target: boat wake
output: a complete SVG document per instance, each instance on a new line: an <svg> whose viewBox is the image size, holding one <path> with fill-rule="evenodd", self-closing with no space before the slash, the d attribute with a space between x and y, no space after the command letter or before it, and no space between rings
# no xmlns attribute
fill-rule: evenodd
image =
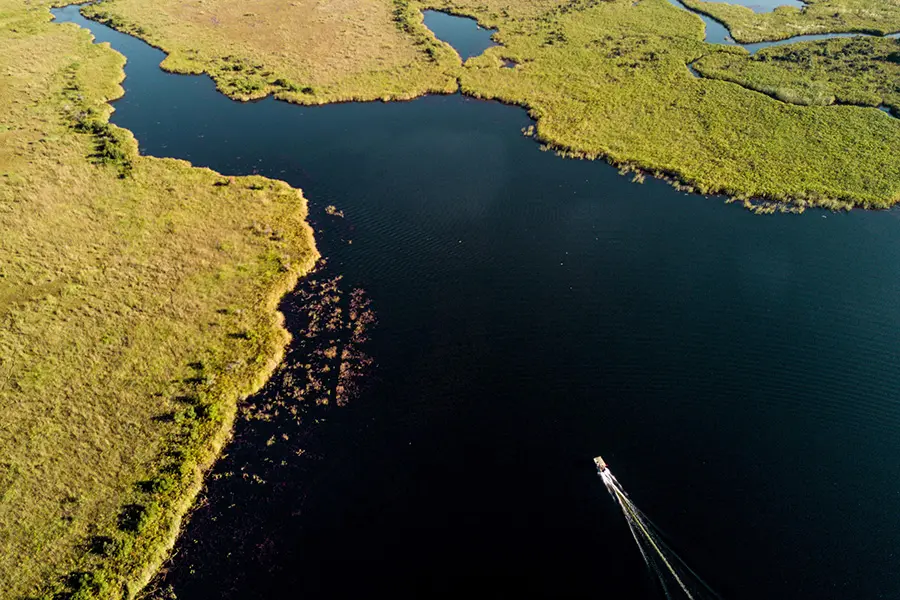
<svg viewBox="0 0 900 600"><path fill-rule="evenodd" d="M635 506L601 457L594 458L598 472L611 495L621 509L634 539L650 572L658 582L668 600L683 598L690 600L721 600L720 596L689 567L662 539L661 531Z"/></svg>

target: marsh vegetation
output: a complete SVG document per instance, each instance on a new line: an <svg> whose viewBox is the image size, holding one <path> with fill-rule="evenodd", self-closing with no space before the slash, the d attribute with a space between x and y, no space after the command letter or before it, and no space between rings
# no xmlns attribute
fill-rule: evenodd
<svg viewBox="0 0 900 600"><path fill-rule="evenodd" d="M340 276L334 274L323 260L281 304L294 337L281 364L263 388L240 406L234 436L225 455L212 470L176 555L166 564L144 594L156 600L174 600L173 584L177 577L190 579L194 569L205 573L214 571L236 589L243 585L243 574L269 562L277 562L280 540L270 532L279 528L285 505L296 511L302 506L302 497L293 497L297 483L309 481L314 467L325 452L322 429L338 410L357 399L371 377L374 364L367 351L376 316L366 292L359 288L347 289ZM214 548L228 546L226 562L239 561L241 569L205 563L216 555Z"/></svg>
<svg viewBox="0 0 900 600"><path fill-rule="evenodd" d="M603 158L657 174L669 174L701 193L721 192L740 199L755 197L802 207L810 205L884 207L900 199L900 165L895 157L900 144L900 124L889 123L874 109L801 107L783 103L724 81L696 80L685 67L703 55L745 53L742 49L705 45L700 19L661 0L644 0L636 5L626 2L604 2L581 11L555 14L525 25L521 22L499 27L498 39L503 45L502 54L520 62L518 69L497 69L494 62L501 53L495 48L468 63L461 80L464 92L478 97L498 99L526 106L537 120L537 137L569 155Z"/></svg>
<svg viewBox="0 0 900 600"><path fill-rule="evenodd" d="M882 104L900 112L900 40L870 37L856 37L807 42L789 46L764 49L752 56L737 54L715 53L701 58L693 65L703 76L726 80L794 104L826 106L834 103L876 107Z"/></svg>
<svg viewBox="0 0 900 600"><path fill-rule="evenodd" d="M454 68L460 63L452 49L436 40L422 25L422 14L406 0L356 0L338 3L322 3L311 0L284 2L280 0L257 0L251 8L243 0L217 0L213 3L165 0L149 3L139 0L114 0L85 7L86 16L139 37L164 50L169 55L161 66L168 71L187 74L208 73L222 92L235 99L247 100L270 95L301 104L386 99L406 99L432 92L450 92L456 89Z"/></svg>
<svg viewBox="0 0 900 600"><path fill-rule="evenodd" d="M227 435L238 398L258 387L274 365L287 337L274 312L278 300L317 257L302 195L285 184L258 177L239 177L223 187L221 175L178 161L142 157L131 134L108 123L109 101L121 95L123 56L93 43L85 30L50 23L46 7L1 0L0 15L0 159L0 422L0 597L110 597L134 590L155 570L199 484L200 470L210 463Z"/></svg>

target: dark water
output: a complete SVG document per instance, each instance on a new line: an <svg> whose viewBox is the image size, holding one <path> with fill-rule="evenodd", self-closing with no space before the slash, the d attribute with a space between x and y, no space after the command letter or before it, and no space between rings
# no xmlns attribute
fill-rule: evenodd
<svg viewBox="0 0 900 600"><path fill-rule="evenodd" d="M695 14L702 19L705 25L705 41L714 44L739 45L753 54L764 48L789 44L834 38L855 37L866 34L854 33L842 33L820 34L801 35L782 40L744 44L739 44L732 39L728 30L723 23L703 13L690 9L679 0L668 0L671 4ZM899 38L900 34L892 34L886 37ZM755 0L748 0L747 5L743 2L736 3L750 7L749 2ZM767 12L765 11L755 10L755 12Z"/></svg>
<svg viewBox="0 0 900 600"><path fill-rule="evenodd" d="M590 461L602 453L633 499L668 535L683 557L727 599L868 599L900 597L900 435L900 302L900 222L897 211L760 217L716 199L680 193L658 180L634 185L603 163L559 159L519 133L530 122L522 110L453 95L392 104L351 104L306 108L269 100L243 105L219 96L209 78L166 75L157 69L162 53L81 17L71 8L56 11L59 20L79 22L128 57L125 98L117 102L113 122L133 130L146 154L184 158L227 174L258 172L304 188L331 267L368 291L380 318L370 350L379 365L369 391L345 408L331 412L317 434L314 462L281 457L255 495L232 490L228 479L210 482L211 505L200 510L183 538L169 578L180 598L439 596L658 598L632 540ZM276 464L276 457L262 444L228 450ZM331 203L346 211L345 220L327 221L322 208Z"/></svg>
<svg viewBox="0 0 900 600"><path fill-rule="evenodd" d="M463 61L482 54L487 48L498 45L490 38L496 30L482 28L474 19L456 16L434 10L424 10L424 24L434 33L437 38L450 44L459 54Z"/></svg>

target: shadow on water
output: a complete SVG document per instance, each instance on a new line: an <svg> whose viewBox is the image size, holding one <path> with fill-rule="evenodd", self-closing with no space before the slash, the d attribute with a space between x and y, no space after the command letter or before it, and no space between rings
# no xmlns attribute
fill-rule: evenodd
<svg viewBox="0 0 900 600"><path fill-rule="evenodd" d="M492 36L497 30L483 28L472 18L458 16L435 10L424 10L424 23L434 34L437 38L451 45L464 61L472 57L478 56L488 48L499 45L492 40Z"/></svg>
<svg viewBox="0 0 900 600"><path fill-rule="evenodd" d="M127 56L125 96L115 104L114 122L133 131L146 155L179 157L226 174L262 173L303 188L331 273L341 273L342 299L361 287L379 317L363 352L378 364L359 396L344 407L307 400L291 413L291 398L311 350L291 351L291 382L278 377L250 405L277 408L275 419L242 419L159 584L186 598L354 597L387 594L400 598L489 593L510 597L658 598L624 522L597 475L590 458L602 453L631 497L669 536L684 558L726 598L900 598L895 559L900 549L899 456L900 322L900 222L897 211L758 217L714 199L680 193L657 179L634 185L604 163L559 159L519 133L532 122L521 109L451 95L407 102L300 107L271 100L242 105L219 95L208 77L173 76L158 70L163 53L83 18L71 7L54 13L83 26ZM298 340L308 300L285 300L289 324ZM342 220L325 213L332 204L345 214Z"/></svg>
<svg viewBox="0 0 900 600"><path fill-rule="evenodd" d="M284 524L302 513L306 495L315 489L316 467L337 440L331 438L325 424L334 412L354 401L365 389L374 363L366 352L375 316L364 289L347 290L341 279L323 261L279 307L294 338L281 365L262 390L242 404L233 437L225 453L207 476L208 484L198 508L192 514L187 534L178 545L173 565L165 566L147 592L152 598L198 597L248 597L255 586L252 579L270 571L282 561Z"/></svg>

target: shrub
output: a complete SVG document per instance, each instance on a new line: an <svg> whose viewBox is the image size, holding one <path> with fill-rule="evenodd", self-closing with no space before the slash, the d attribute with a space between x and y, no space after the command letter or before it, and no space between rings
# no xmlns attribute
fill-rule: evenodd
<svg viewBox="0 0 900 600"><path fill-rule="evenodd" d="M124 531L138 534L145 530L148 525L156 518L159 508L154 502L148 505L130 504L125 506L122 511L119 518L119 528Z"/></svg>
<svg viewBox="0 0 900 600"><path fill-rule="evenodd" d="M174 418L174 422L180 426L188 421L196 419L197 415L195 410L193 406L189 406L184 409L175 413Z"/></svg>
<svg viewBox="0 0 900 600"><path fill-rule="evenodd" d="M95 536L90 543L90 551L99 556L110 558L124 555L131 551L133 543L130 537L120 537L116 538L108 536Z"/></svg>
<svg viewBox="0 0 900 600"><path fill-rule="evenodd" d="M165 493L175 488L177 481L173 475L169 473L165 473L151 479L148 483L147 490L151 493Z"/></svg>
<svg viewBox="0 0 900 600"><path fill-rule="evenodd" d="M70 579L70 585L73 591L68 596L68 600L91 600L105 596L108 589L108 583L105 576L101 573L85 572L79 572L72 575Z"/></svg>
<svg viewBox="0 0 900 600"><path fill-rule="evenodd" d="M218 405L214 404L202 404L198 406L197 414L200 418L204 420L213 421L217 420L219 416L219 409Z"/></svg>

